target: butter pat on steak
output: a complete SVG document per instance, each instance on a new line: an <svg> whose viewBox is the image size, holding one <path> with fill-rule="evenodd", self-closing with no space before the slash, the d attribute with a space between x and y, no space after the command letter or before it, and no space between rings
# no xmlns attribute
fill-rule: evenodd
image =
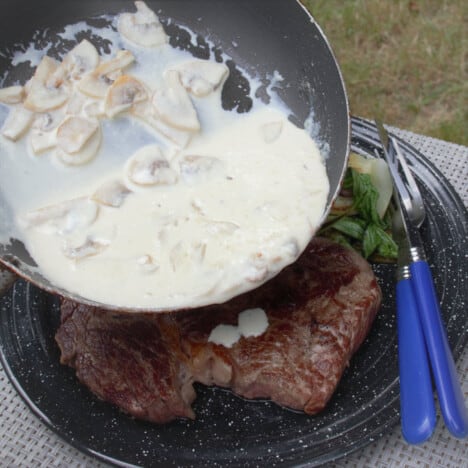
<svg viewBox="0 0 468 468"><path fill-rule="evenodd" d="M196 396L193 386L194 382L231 388L233 392L246 398L268 398L281 405L313 414L323 409L333 393L351 357L366 337L380 304L381 293L369 264L359 254L326 240L318 238L313 240L299 259L261 287L222 304L169 314L134 314L118 313L62 300L62 323L56 335L61 352L61 362L75 368L77 377L99 397L120 407L123 411L136 417L159 423L163 423L179 417L195 418L191 405ZM263 308L268 318L268 328L261 336L242 337L230 348L207 341L211 332L219 324L237 325L239 312L253 308Z"/></svg>

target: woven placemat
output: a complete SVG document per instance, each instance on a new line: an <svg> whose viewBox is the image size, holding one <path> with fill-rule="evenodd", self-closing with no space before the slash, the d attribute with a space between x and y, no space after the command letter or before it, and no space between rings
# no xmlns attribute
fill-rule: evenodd
<svg viewBox="0 0 468 468"><path fill-rule="evenodd" d="M16 393L0 367L0 467L102 467L107 466L81 453L63 441L45 426L34 416ZM340 467L401 467L428 468L439 467L468 468L468 440L459 440L452 437L443 425L439 413L437 429L430 441L418 446L410 446L403 441L398 426L390 433L366 447L329 466ZM458 192L466 206L468 206L468 148L466 147L419 135L406 131L390 128L395 133L417 149L439 168ZM468 347L457 362L466 402L468 393Z"/></svg>

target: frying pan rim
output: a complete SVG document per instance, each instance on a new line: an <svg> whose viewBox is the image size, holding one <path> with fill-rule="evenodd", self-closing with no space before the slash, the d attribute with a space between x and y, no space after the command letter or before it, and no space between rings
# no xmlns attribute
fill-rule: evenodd
<svg viewBox="0 0 468 468"><path fill-rule="evenodd" d="M120 306L112 304L106 304L83 297L79 294L68 291L61 287L47 282L47 278L36 278L23 267L15 265L16 260L7 258L0 257L0 269L3 265L8 270L19 277L28 281L49 293L57 295L92 307L101 308L127 314L138 313L172 313L204 307L218 304L221 302L213 302L205 305L189 306L174 308L165 307L161 308L153 307L136 307ZM325 208L316 230L317 232L321 225L326 219L334 201L339 193L348 162L351 145L351 118L349 106L349 102L344 78L334 51L328 39L323 30L310 12L300 0L295 0L296 3L317 30L332 59L334 67L338 75L340 85L346 113L346 145L344 157L341 164L341 168L336 186L334 192L328 194ZM255 287L261 286L262 283ZM316 235L314 234L310 240Z"/></svg>

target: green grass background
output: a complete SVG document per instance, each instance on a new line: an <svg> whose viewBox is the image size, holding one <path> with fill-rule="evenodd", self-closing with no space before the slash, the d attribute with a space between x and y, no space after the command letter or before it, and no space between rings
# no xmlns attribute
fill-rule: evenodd
<svg viewBox="0 0 468 468"><path fill-rule="evenodd" d="M468 112L467 108L468 80L466 64L468 20L468 0L302 0L326 34L336 55L345 79L352 114L369 118L378 117L386 123L406 129L468 146Z"/></svg>

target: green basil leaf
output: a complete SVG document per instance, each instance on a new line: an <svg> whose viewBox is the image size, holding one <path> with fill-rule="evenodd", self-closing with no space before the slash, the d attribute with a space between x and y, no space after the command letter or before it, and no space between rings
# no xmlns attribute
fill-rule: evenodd
<svg viewBox="0 0 468 468"><path fill-rule="evenodd" d="M398 252L398 246L389 234L383 230L379 228L380 242L376 251L381 255L388 258L397 258Z"/></svg>
<svg viewBox="0 0 468 468"><path fill-rule="evenodd" d="M374 224L369 224L367 228L364 233L363 238L362 245L363 255L366 259L376 250L378 246L380 241L380 237L377 231L380 228Z"/></svg>
<svg viewBox="0 0 468 468"><path fill-rule="evenodd" d="M398 253L398 249L397 245L389 234L379 226L372 223L368 225L363 237L363 254L365 258L368 258L372 253L377 252L378 254L388 258L396 258Z"/></svg>
<svg viewBox="0 0 468 468"><path fill-rule="evenodd" d="M338 215L329 215L318 234L333 240L340 244L358 251L367 259L373 254L391 260L397 257L398 247L386 230L391 224L392 212L391 207L381 219L376 209L379 193L372 183L369 174L363 174L351 168L347 168L342 187L348 190L352 189L353 195L353 203L346 211L338 210Z"/></svg>
<svg viewBox="0 0 468 468"><path fill-rule="evenodd" d="M352 238L357 240L362 241L366 227L366 223L363 219L356 217L343 216L336 221L332 223L330 227Z"/></svg>
<svg viewBox="0 0 468 468"><path fill-rule="evenodd" d="M362 174L352 169L353 183L354 206L355 208L367 222L383 227L384 225L376 209L376 204L379 194L377 190L372 183L369 174Z"/></svg>

